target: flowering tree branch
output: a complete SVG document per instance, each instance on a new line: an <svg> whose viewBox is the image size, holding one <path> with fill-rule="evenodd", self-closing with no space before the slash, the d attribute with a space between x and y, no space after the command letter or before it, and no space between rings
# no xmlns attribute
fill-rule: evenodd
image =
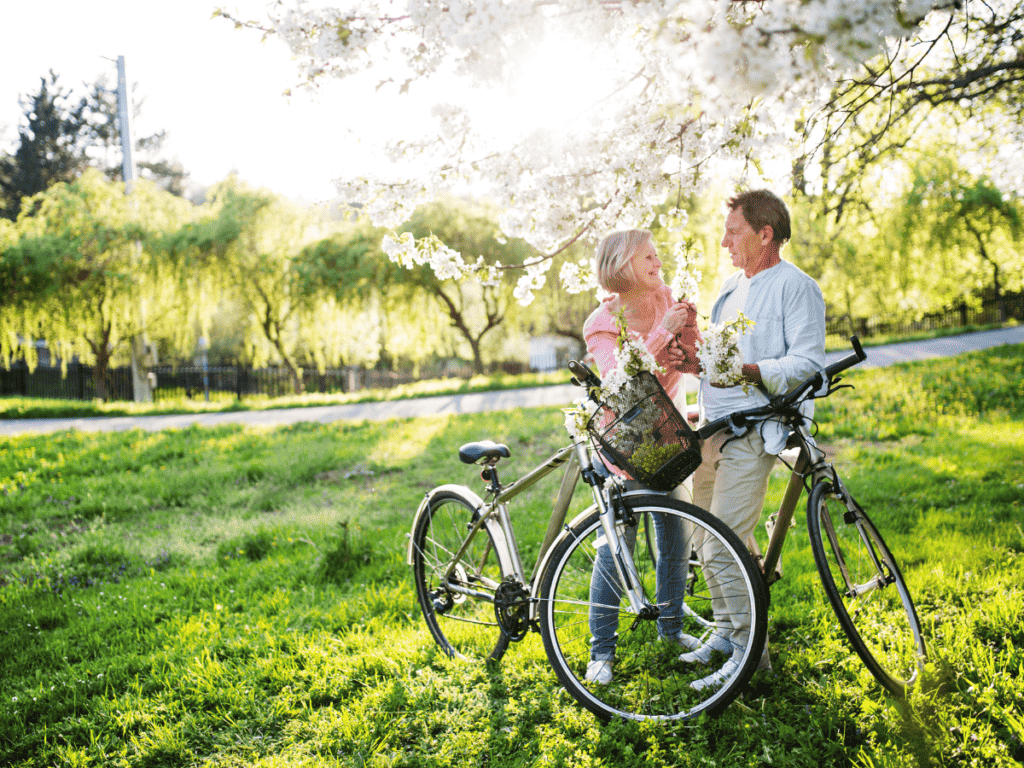
<svg viewBox="0 0 1024 768"><path fill-rule="evenodd" d="M712 165L729 159L768 158L805 139L800 128L819 109L825 124L844 108L854 110L877 86L851 79L851 73L898 40L911 38L934 9L947 15L956 0L759 0L663 0L659 2L594 2L588 0L349 0L347 6L312 8L280 2L271 7L266 22L233 22L281 37L290 47L306 82L371 74L402 93L435 88L438 96L429 120L411 121L402 139L383 146L388 157L416 170L339 180L339 193L365 211L377 226L398 227L419 204L470 186L481 189L505 212L499 224L504 236L522 238L546 256L522 264L495 266L491 274L501 275L512 265L525 271L516 284L517 299L526 304L544 280L553 256L583 240L595 240L613 229L650 225L658 205L704 189ZM440 272L466 275L475 270L434 244L394 240L384 246L394 260L429 264ZM575 286L592 284L582 266L561 271ZM497 94L501 112L495 120L495 100L485 96Z"/></svg>

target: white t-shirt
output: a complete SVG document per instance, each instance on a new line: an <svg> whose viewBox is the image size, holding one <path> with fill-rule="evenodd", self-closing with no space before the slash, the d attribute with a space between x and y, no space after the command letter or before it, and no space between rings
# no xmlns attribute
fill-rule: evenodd
<svg viewBox="0 0 1024 768"><path fill-rule="evenodd" d="M720 322L730 321L736 319L739 313L744 311L746 304L750 283L750 278L745 275L745 273L741 273L736 287L723 303Z"/></svg>

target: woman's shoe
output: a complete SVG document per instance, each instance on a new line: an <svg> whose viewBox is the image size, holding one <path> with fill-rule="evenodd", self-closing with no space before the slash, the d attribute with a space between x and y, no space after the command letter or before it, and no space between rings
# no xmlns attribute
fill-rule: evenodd
<svg viewBox="0 0 1024 768"><path fill-rule="evenodd" d="M689 682L690 687L699 691L707 688L720 686L736 673L739 668L742 657L742 651L735 651L720 669L703 678Z"/></svg>
<svg viewBox="0 0 1024 768"><path fill-rule="evenodd" d="M694 651L702 645L702 641L697 637L681 632L671 635L658 635L660 641L673 643L685 651Z"/></svg>
<svg viewBox="0 0 1024 768"><path fill-rule="evenodd" d="M612 660L591 660L588 665L585 677L585 682L593 682L601 685L605 685L611 682L613 677L612 670Z"/></svg>

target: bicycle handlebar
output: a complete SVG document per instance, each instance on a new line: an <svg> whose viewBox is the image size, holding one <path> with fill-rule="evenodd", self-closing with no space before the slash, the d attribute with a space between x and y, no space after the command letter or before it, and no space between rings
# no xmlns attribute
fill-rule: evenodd
<svg viewBox="0 0 1024 768"><path fill-rule="evenodd" d="M796 388L790 392L772 399L769 404L758 408L740 411L705 425L697 431L699 438L704 439L727 427L735 426L741 428L748 426L750 422L776 414L794 405L811 389L818 389L824 383L823 374L830 383L837 374L865 360L867 357L857 336L853 335L849 339L853 348L853 353L833 363L807 379ZM589 389L601 387L601 379L586 365L573 359L567 366L574 375L571 381L574 385Z"/></svg>
<svg viewBox="0 0 1024 768"><path fill-rule="evenodd" d="M857 336L853 335L849 338L854 352L811 376L789 393L773 398L767 405L752 409L737 412L707 424L697 430L698 438L705 439L727 427L745 428L752 422L778 413L795 405L811 389L818 389L823 384L822 375L831 383L834 377L839 373L865 360L866 355Z"/></svg>
<svg viewBox="0 0 1024 768"><path fill-rule="evenodd" d="M586 365L576 360L573 360L568 363L569 370L575 375L570 382L575 385L588 388L601 387L602 383L601 379Z"/></svg>
<svg viewBox="0 0 1024 768"><path fill-rule="evenodd" d="M830 379L836 374L866 360L866 354L863 349L858 337L854 335L849 338L855 353L840 360L825 368L825 373Z"/></svg>

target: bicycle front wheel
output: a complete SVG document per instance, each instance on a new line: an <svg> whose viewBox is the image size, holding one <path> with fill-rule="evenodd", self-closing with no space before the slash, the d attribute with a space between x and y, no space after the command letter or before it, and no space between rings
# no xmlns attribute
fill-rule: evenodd
<svg viewBox="0 0 1024 768"><path fill-rule="evenodd" d="M729 528L694 505L648 494L626 498L627 510L618 528L635 568L643 605L636 607L627 599L596 511L557 538L541 578L539 618L545 649L563 687L586 708L603 719L686 720L704 713L717 714L736 698L759 665L766 634L767 597L764 582L750 554ZM611 680L587 679L591 660L612 657ZM703 646L706 656L700 661L683 661L680 655Z"/></svg>
<svg viewBox="0 0 1024 768"><path fill-rule="evenodd" d="M850 511L830 482L824 481L814 486L808 502L808 525L813 554L827 596L851 645L877 680L896 696L904 697L916 681L926 656L926 649L914 603L895 559L879 533L864 511L854 502Z"/></svg>
<svg viewBox="0 0 1024 768"><path fill-rule="evenodd" d="M502 581L503 576L490 532L486 527L479 530L460 556L456 557L467 538L476 510L470 501L455 491L440 491L431 496L427 508L417 521L412 534L412 560L416 594L427 625L435 641L450 657L475 660L499 660L509 645L509 639L497 623L494 606L494 595Z"/></svg>

